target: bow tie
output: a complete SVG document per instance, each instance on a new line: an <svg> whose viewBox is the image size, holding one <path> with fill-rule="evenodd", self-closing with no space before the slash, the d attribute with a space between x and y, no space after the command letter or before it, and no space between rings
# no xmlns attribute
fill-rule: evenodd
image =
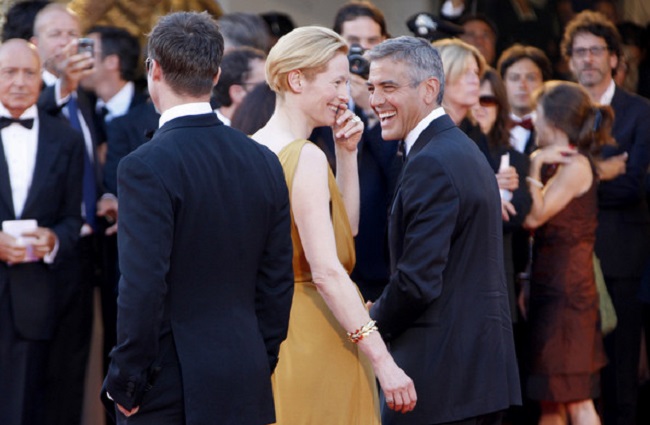
<svg viewBox="0 0 650 425"><path fill-rule="evenodd" d="M27 119L21 119L6 117L2 116L1 118L0 116L0 129L2 129L14 123L17 123L28 129L32 129L34 123L34 119L33 118Z"/></svg>
<svg viewBox="0 0 650 425"><path fill-rule="evenodd" d="M531 131L534 127L532 120L530 117L529 117L519 121L514 121L514 125L516 126L520 126L525 129Z"/></svg>

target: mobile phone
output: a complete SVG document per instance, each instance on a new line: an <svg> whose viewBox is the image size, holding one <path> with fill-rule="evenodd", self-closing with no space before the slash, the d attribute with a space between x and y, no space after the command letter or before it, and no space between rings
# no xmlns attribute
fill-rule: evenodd
<svg viewBox="0 0 650 425"><path fill-rule="evenodd" d="M78 40L78 44L77 53L82 53L87 52L91 53L91 56L94 57L94 39L90 38L81 38L79 39Z"/></svg>

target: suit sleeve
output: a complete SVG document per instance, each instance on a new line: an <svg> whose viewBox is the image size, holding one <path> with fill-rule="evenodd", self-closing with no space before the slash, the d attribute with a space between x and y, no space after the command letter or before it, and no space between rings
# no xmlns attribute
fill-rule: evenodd
<svg viewBox="0 0 650 425"><path fill-rule="evenodd" d="M68 161L67 163L66 188L61 206L58 221L50 228L57 236L59 246L58 253L55 260L66 257L76 244L79 237L81 227L83 222L81 216L82 188L83 162L83 154L84 144L82 138L75 133L71 132L67 135L70 137Z"/></svg>
<svg viewBox="0 0 650 425"><path fill-rule="evenodd" d="M51 86L45 86L42 90L39 96L37 103L38 107L45 111L50 115L54 116L58 116L61 112L61 110L64 105L57 104L56 95L56 84Z"/></svg>
<svg viewBox="0 0 650 425"><path fill-rule="evenodd" d="M396 249L400 254L388 284L381 296L374 304L371 310L371 317L376 320L384 338L389 340L398 336L416 320L440 296L444 282L443 277L459 212L459 201L457 192L441 163L421 153L407 164L396 202L400 202L402 209L401 215L402 227L403 237ZM396 241L390 241L393 248Z"/></svg>
<svg viewBox="0 0 650 425"><path fill-rule="evenodd" d="M265 342L271 373L277 364L280 344L286 338L294 285L294 278L292 266L292 250L290 209L288 192L282 170L274 157L271 166L272 178L274 182L276 196L274 213L271 219L271 225L258 274L258 281L256 289L256 311L260 330Z"/></svg>
<svg viewBox="0 0 650 425"><path fill-rule="evenodd" d="M169 269L174 227L173 206L167 191L158 175L139 156L127 156L120 164L118 171L120 198L118 220L120 236L118 240L119 258L122 275L119 283L117 345L111 354L112 360L107 376L105 387L116 402L128 409L139 405L149 378L149 368L157 355L164 308L164 300L168 289L165 277Z"/></svg>
<svg viewBox="0 0 650 425"><path fill-rule="evenodd" d="M638 204L645 195L644 190L644 181L650 162L650 118L650 106L645 102L639 102L636 106L638 112L632 117L628 108L627 114L622 114L614 119L619 119L633 121L625 124L631 129L628 140L622 140L618 141L620 149L614 152L613 149L604 149L603 153L605 157L620 153L624 150L628 153L628 159L626 165L626 173L610 181L602 181L599 186L599 206L604 207L611 207L615 208Z"/></svg>

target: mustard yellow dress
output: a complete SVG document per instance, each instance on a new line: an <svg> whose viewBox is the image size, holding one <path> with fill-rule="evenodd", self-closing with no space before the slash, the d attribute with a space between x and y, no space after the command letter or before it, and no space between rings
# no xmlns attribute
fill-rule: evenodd
<svg viewBox="0 0 650 425"><path fill-rule="evenodd" d="M346 333L330 311L312 281L310 269L301 244L298 231L292 216L293 266L295 277L295 286L287 339L281 345L278 364L272 379L275 401L277 424L286 425L332 425L336 424L355 425L369 425L380 424L379 406L375 378L369 363L358 347L347 340ZM355 260L354 243L343 201L331 169L328 174L328 182L331 199L331 217L335 235L338 257L348 273L352 270ZM307 140L294 140L278 154L290 193L300 153ZM359 303L364 301L359 294Z"/></svg>

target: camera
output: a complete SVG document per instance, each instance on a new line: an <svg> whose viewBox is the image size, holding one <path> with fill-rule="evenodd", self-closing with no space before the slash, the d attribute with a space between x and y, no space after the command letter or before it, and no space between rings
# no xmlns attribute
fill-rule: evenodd
<svg viewBox="0 0 650 425"><path fill-rule="evenodd" d="M81 38L79 39L78 40L78 44L77 53L82 53L89 52L94 58L94 39L90 38Z"/></svg>
<svg viewBox="0 0 650 425"><path fill-rule="evenodd" d="M360 76L367 80L369 75L369 68L370 64L366 58L363 55L365 51L359 44L351 44L348 54L349 66L350 72Z"/></svg>

